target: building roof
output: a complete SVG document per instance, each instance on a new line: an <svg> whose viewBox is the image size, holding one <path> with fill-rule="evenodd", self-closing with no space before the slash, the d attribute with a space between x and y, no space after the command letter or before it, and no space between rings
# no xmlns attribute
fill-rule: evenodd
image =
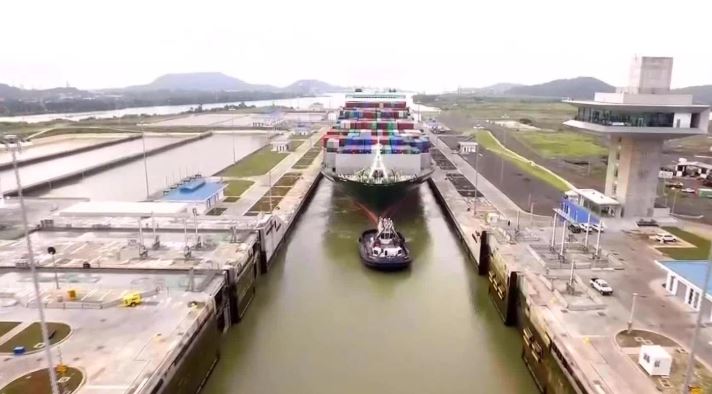
<svg viewBox="0 0 712 394"><path fill-rule="evenodd" d="M712 169L712 164L698 161L687 161L685 162L677 162L676 165L683 166L700 167L698 168Z"/></svg>
<svg viewBox="0 0 712 394"><path fill-rule="evenodd" d="M172 217L184 215L187 211L187 204L182 203L164 202L131 202L109 201L89 201L75 204L59 212L59 216L68 217Z"/></svg>
<svg viewBox="0 0 712 394"><path fill-rule="evenodd" d="M210 198L219 193L227 186L225 184L218 182L209 182L202 179L196 179L181 186L165 195L160 199L163 201L196 202L202 202Z"/></svg>
<svg viewBox="0 0 712 394"><path fill-rule="evenodd" d="M642 345L640 352L650 355L654 359L671 359L672 357L662 346L658 345Z"/></svg>
<svg viewBox="0 0 712 394"><path fill-rule="evenodd" d="M598 205L621 205L618 201L594 189L577 189L573 191L585 199L590 201Z"/></svg>
<svg viewBox="0 0 712 394"><path fill-rule="evenodd" d="M667 270L686 280L699 289L705 287L703 284L708 266L709 264L707 260L674 260L670 261L662 261L658 263L662 267ZM712 293L712 280L706 285L707 293L708 294Z"/></svg>

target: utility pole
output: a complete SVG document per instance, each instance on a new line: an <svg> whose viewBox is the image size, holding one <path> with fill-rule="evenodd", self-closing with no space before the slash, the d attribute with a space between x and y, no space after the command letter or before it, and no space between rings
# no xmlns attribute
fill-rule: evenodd
<svg viewBox="0 0 712 394"><path fill-rule="evenodd" d="M701 291L702 291L700 302L700 308L698 308L697 319L691 345L690 350L683 388L686 393L691 382L695 360L695 355L696 347L703 317L701 305L706 297L710 276L712 272L712 248L711 248L708 256L707 267L705 277Z"/></svg>
<svg viewBox="0 0 712 394"><path fill-rule="evenodd" d="M12 161L14 170L18 197L20 205L24 234L28 255L28 261L31 272L36 302L40 319L40 323L43 345L48 365L48 371L50 382L50 386L53 394L59 394L58 384L54 365L50 348L51 347L47 327L38 279L38 277L31 240L29 233L29 226L22 188L20 176L17 163L16 150L20 148L20 141L15 135L5 135L5 144L11 152Z"/></svg>
<svg viewBox="0 0 712 394"><path fill-rule="evenodd" d="M630 334L632 330L632 328L637 298L639 294L635 291L632 295L632 303L631 310L627 324L627 333Z"/></svg>

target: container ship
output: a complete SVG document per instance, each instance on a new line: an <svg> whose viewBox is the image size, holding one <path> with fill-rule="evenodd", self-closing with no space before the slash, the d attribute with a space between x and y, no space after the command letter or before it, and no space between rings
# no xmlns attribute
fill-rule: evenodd
<svg viewBox="0 0 712 394"><path fill-rule="evenodd" d="M433 172L430 151L430 141L419 129L409 109L405 95L393 91L369 93L358 91L347 95L345 105L340 110L334 127L327 132L323 139L324 157L321 170L324 176L343 188L351 195L372 208L379 209L385 208L404 196L407 191L417 186L428 179Z"/></svg>

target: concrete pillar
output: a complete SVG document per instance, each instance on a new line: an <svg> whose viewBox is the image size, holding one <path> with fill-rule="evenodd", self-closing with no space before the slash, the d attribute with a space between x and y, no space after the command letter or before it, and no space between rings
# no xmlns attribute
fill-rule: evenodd
<svg viewBox="0 0 712 394"><path fill-rule="evenodd" d="M616 169L618 165L618 154L620 146L620 137L615 136L611 136L609 142L609 150L608 159L607 170L604 194L615 197L616 193L614 185L616 183L617 177Z"/></svg>
<svg viewBox="0 0 712 394"><path fill-rule="evenodd" d="M652 217L657 188L657 179L660 165L662 161L662 153L663 139L621 137L621 147L618 162L618 172L615 197L623 206L623 217Z"/></svg>

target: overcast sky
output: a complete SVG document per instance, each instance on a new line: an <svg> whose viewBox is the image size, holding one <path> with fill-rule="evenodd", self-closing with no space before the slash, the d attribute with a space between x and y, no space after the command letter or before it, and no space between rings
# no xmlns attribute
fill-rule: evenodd
<svg viewBox="0 0 712 394"><path fill-rule="evenodd" d="M68 84L85 89L116 87L146 83L164 73L219 71L252 83L286 85L298 79L314 78L341 85L391 86L428 91L487 85L498 82L538 83L558 78L593 76L615 85L624 84L630 59L635 54L675 57L673 86L712 84L712 0L598 0L594 1L558 0L458 0L417 1L259 0L203 1L155 0L110 2L93 0L7 0L2 3L0 30L0 82L40 89Z"/></svg>

